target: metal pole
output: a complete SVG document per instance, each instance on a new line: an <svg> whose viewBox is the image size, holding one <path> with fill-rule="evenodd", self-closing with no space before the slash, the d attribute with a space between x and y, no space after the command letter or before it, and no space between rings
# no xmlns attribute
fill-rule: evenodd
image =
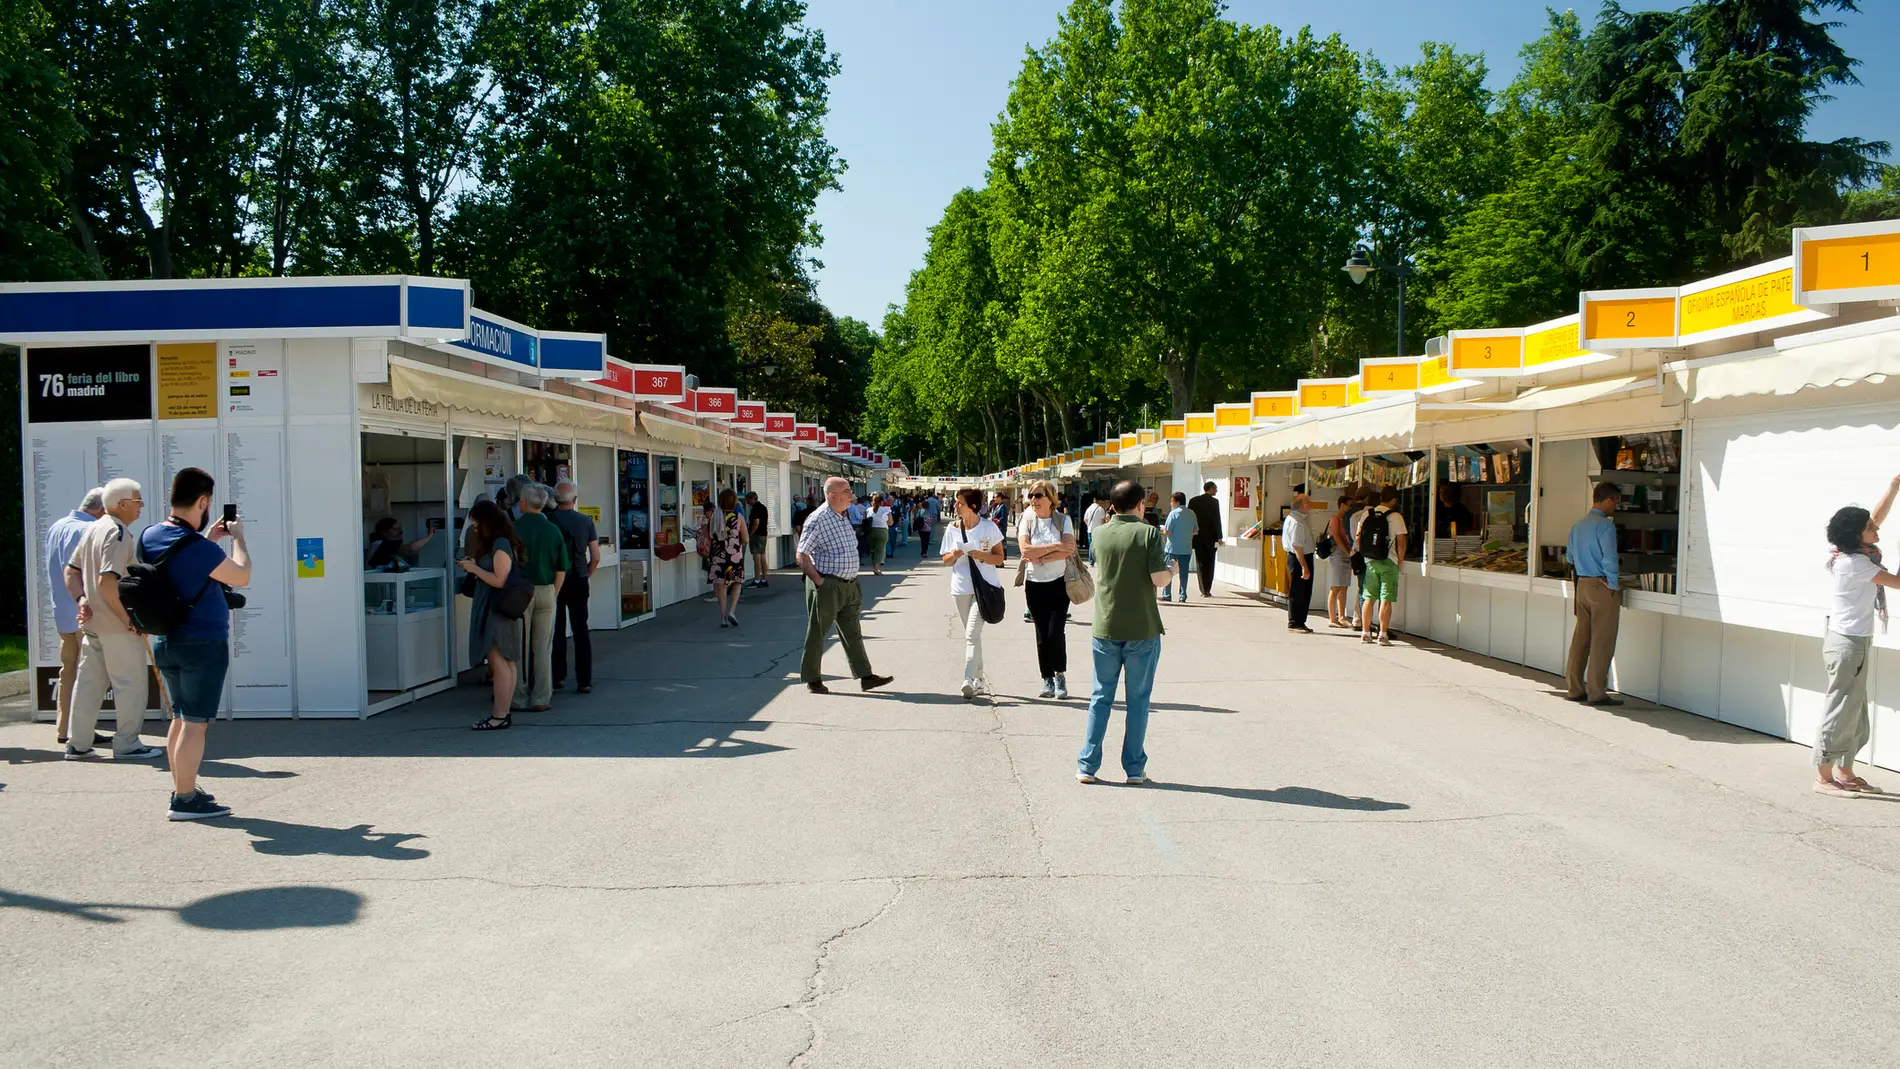
<svg viewBox="0 0 1900 1069"><path fill-rule="evenodd" d="M1405 266L1401 258L1397 272L1398 292L1397 330L1398 344L1394 356L1403 356L1407 355L1404 344L1405 330Z"/></svg>

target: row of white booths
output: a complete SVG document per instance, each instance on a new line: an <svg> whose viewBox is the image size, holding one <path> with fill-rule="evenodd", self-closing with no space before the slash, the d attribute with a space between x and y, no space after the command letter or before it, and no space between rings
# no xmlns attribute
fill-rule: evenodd
<svg viewBox="0 0 1900 1069"><path fill-rule="evenodd" d="M1356 377L1312 380L993 478L1000 485L1041 477L1098 482L1132 475L1163 496L1215 482L1225 521L1217 578L1274 599L1286 590L1284 557L1273 534L1295 491L1308 491L1319 530L1344 491L1395 486L1412 535L1394 626L1448 646L1561 674L1573 621L1565 547L1570 526L1589 509L1590 487L1605 480L1622 486L1621 565L1628 590L1612 677L1620 692L1806 744L1812 740L1825 688L1819 648L1826 624L1826 520L1841 505L1876 506L1900 467L1900 223L1797 230L1793 256L1684 287L1582 293L1578 315L1521 329L1458 331L1432 342L1425 356L1366 360ZM1881 631L1871 672L1874 733L1866 760L1900 769L1900 636ZM1325 580L1313 599L1324 613ZM1266 537L1241 538L1258 523Z"/></svg>
<svg viewBox="0 0 1900 1069"><path fill-rule="evenodd" d="M145 486L145 523L159 522L172 475L192 465L218 478L218 502L237 504L255 563L245 608L235 611L226 716L366 717L449 687L467 666L468 597L457 596L464 519L469 507L522 473L549 484L571 478L602 539L602 567L592 576L591 629L618 630L708 590L694 538L722 489L758 492L768 511L768 563L789 563L792 505L833 474L871 491L890 467L880 455L725 389L702 388L679 366L628 365L607 355L605 336L539 330L473 309L464 281L395 277L0 285L0 343L20 345L30 654L40 715L54 708L58 651L43 549L49 524L75 509L88 488L125 475ZM403 529L401 564L370 556L370 531L391 518Z"/></svg>

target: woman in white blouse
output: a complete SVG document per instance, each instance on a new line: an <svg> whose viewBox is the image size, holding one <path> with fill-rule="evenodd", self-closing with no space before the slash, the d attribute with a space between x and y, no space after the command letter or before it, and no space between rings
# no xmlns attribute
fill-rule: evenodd
<svg viewBox="0 0 1900 1069"><path fill-rule="evenodd" d="M1069 517L1054 508L1057 497L1053 483L1039 480L1029 488L1017 533L1018 550L1026 566L1025 599L1033 622L1039 666L1043 682L1039 698L1068 699L1066 683L1066 629L1070 604L1064 577L1078 542Z"/></svg>
<svg viewBox="0 0 1900 1069"><path fill-rule="evenodd" d="M868 540L868 547L874 575L881 575L888 547L893 513L890 502L882 492L873 495L870 518L871 524Z"/></svg>
<svg viewBox="0 0 1900 1069"><path fill-rule="evenodd" d="M956 522L945 527L940 545L943 562L951 568L951 592L965 632L965 660L962 693L966 700L972 700L979 691L989 692L982 661L981 632L984 624L975 595L975 587L970 573L973 566L987 583L1001 586L997 567L1004 561L1004 536L994 523L980 515L983 499L981 491L970 487L958 491L954 499Z"/></svg>
<svg viewBox="0 0 1900 1069"><path fill-rule="evenodd" d="M1827 690L1813 754L1817 775L1814 792L1835 797L1881 792L1853 772L1853 761L1870 740L1867 675L1872 638L1876 620L1884 627L1887 618L1885 589L1900 588L1900 578L1882 568L1878 532L1900 491L1900 477L1895 478L1875 511L1852 506L1839 509L1829 521L1826 537L1834 549L1827 565L1830 582L1830 612L1822 648Z"/></svg>

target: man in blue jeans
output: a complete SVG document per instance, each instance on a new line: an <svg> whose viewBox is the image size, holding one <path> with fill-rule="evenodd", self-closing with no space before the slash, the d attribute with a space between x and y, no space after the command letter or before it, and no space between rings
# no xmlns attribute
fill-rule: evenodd
<svg viewBox="0 0 1900 1069"><path fill-rule="evenodd" d="M1179 578L1180 601L1185 604L1188 600L1187 578L1198 528L1198 516L1187 507L1187 498L1183 492L1175 492L1172 496L1172 508L1161 527L1166 534L1168 557ZM1173 601L1172 589L1164 586L1160 601Z"/></svg>
<svg viewBox="0 0 1900 1069"><path fill-rule="evenodd" d="M247 585L252 573L241 520L219 521L206 530L216 483L206 471L189 467L177 472L170 493L170 514L165 522L148 527L140 537L139 558L150 563L176 543L181 543L160 570L191 608L184 622L154 642L154 657L170 699L172 720L167 737L173 789L167 818L175 822L227 816L232 811L195 784L204 753L207 724L217 715L229 663L230 611L222 588ZM216 543L228 537L232 543L229 557Z"/></svg>
<svg viewBox="0 0 1900 1069"><path fill-rule="evenodd" d="M1144 489L1137 483L1125 480L1115 486L1108 497L1116 515L1096 532L1096 608L1091 646L1095 680L1089 711L1087 736L1078 757L1077 781L1086 784L1098 783L1102 746L1120 675L1126 672L1125 730L1121 761L1128 785L1147 784L1145 738L1152 689L1163 631L1155 590L1168 587L1174 574L1163 531L1143 521Z"/></svg>

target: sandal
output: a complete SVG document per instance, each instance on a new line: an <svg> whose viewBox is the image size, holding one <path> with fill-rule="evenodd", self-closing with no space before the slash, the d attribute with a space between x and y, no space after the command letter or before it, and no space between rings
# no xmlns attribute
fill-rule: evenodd
<svg viewBox="0 0 1900 1069"><path fill-rule="evenodd" d="M512 716L496 718L491 716L472 725L472 730L479 731L487 731L506 730L512 726Z"/></svg>
<svg viewBox="0 0 1900 1069"><path fill-rule="evenodd" d="M1826 796L1842 798L1858 797L1858 792L1851 788L1831 780L1817 781L1811 786L1814 793Z"/></svg>
<svg viewBox="0 0 1900 1069"><path fill-rule="evenodd" d="M1875 794L1885 793L1858 776L1836 777L1834 781L1840 786L1858 793Z"/></svg>

